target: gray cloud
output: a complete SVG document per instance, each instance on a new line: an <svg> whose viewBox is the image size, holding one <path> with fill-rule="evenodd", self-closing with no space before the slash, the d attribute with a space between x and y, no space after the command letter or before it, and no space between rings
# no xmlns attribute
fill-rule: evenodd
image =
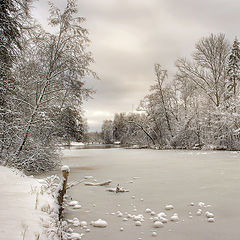
<svg viewBox="0 0 240 240"><path fill-rule="evenodd" d="M92 42L90 48L96 61L92 68L98 73L102 81L92 80L87 81L87 85L96 89L97 92L93 98L83 105L86 111L86 116L89 120L90 129L95 130L100 129L101 121L112 117L115 112L132 111L132 106L137 107L139 102L147 93L150 86L154 81L153 64L157 62L161 64L164 68L168 69L170 78L174 75L175 70L174 63L178 57L189 56L194 49L195 43L202 37L214 33L224 32L231 41L238 33L237 21L240 7L240 2L236 0L204 0L200 1L186 0L87 0L79 0L79 14L87 19L85 25L89 32L89 36ZM35 4L34 14L45 26L47 15L47 0L42 0ZM64 5L65 0L54 0L61 9Z"/></svg>

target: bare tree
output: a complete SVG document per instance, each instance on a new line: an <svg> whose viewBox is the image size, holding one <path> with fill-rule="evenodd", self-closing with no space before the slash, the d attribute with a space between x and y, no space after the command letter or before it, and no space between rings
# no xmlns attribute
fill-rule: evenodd
<svg viewBox="0 0 240 240"><path fill-rule="evenodd" d="M216 35L212 34L208 37L203 37L196 45L196 50L193 55L193 60L191 61L182 58L182 59L177 60L176 65L178 69L178 73L181 77L193 82L198 88L202 90L205 95L210 99L215 106L219 106L223 99L223 95L225 91L225 87L226 79L227 75L226 64L228 58L229 50L229 43L225 38L225 34L220 34Z"/></svg>
<svg viewBox="0 0 240 240"><path fill-rule="evenodd" d="M162 69L161 65L160 64L156 64L154 65L155 69L155 73L157 78L157 84L156 84L152 86L152 90L157 89L157 90L159 94L162 105L164 112L165 118L167 125L169 131L171 136L173 136L172 134L172 130L170 122L170 117L168 113L165 101L165 99L163 91L163 84L167 77L167 70Z"/></svg>

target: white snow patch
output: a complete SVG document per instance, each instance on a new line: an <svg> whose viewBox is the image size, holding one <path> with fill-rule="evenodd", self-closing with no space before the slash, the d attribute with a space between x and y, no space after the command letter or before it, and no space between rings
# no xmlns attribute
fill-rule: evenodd
<svg viewBox="0 0 240 240"><path fill-rule="evenodd" d="M71 201L67 204L70 206L73 206L78 205L78 201L77 201L73 200L75 201Z"/></svg>
<svg viewBox="0 0 240 240"><path fill-rule="evenodd" d="M168 219L163 217L160 217L160 221L163 223L167 223L168 221Z"/></svg>
<svg viewBox="0 0 240 240"><path fill-rule="evenodd" d="M31 177L25 176L22 172L5 167L0 166L0 187L1 191L0 204L0 217L1 235L1 239L7 240L18 239L25 237L24 240L29 240L36 239L36 235L40 235L42 240L50 239L47 233L49 229L52 233L58 240L55 230L56 230L54 217L57 217L57 206L51 194L41 191L41 186L40 182L44 184L44 180L39 181Z"/></svg>
<svg viewBox="0 0 240 240"><path fill-rule="evenodd" d="M78 204L76 205L75 206L74 204L73 209L80 209L82 206Z"/></svg>
<svg viewBox="0 0 240 240"><path fill-rule="evenodd" d="M152 232L152 236L154 237L157 236L157 232Z"/></svg>
<svg viewBox="0 0 240 240"><path fill-rule="evenodd" d="M79 142L71 142L71 145L74 146L83 146L87 144L80 142Z"/></svg>
<svg viewBox="0 0 240 240"><path fill-rule="evenodd" d="M156 228L161 228L165 225L161 222L159 221L155 221L157 222L154 222L153 227Z"/></svg>
<svg viewBox="0 0 240 240"><path fill-rule="evenodd" d="M155 216L156 214L153 210L151 213L152 216Z"/></svg>
<svg viewBox="0 0 240 240"><path fill-rule="evenodd" d="M83 235L84 234L75 233L71 233L70 238L72 240L81 240L81 238Z"/></svg>
<svg viewBox="0 0 240 240"><path fill-rule="evenodd" d="M80 223L80 227L81 225L83 227L88 225L86 221L81 221Z"/></svg>
<svg viewBox="0 0 240 240"><path fill-rule="evenodd" d="M161 212L157 214L158 217L162 217L166 218L168 216L163 212Z"/></svg>
<svg viewBox="0 0 240 240"><path fill-rule="evenodd" d="M151 213L153 211L149 208L148 208L144 211L147 213Z"/></svg>
<svg viewBox="0 0 240 240"><path fill-rule="evenodd" d="M207 211L205 214L206 217L209 218L214 218L214 214L210 212Z"/></svg>
<svg viewBox="0 0 240 240"><path fill-rule="evenodd" d="M203 202L199 202L198 205L200 207L204 207L205 205L205 203Z"/></svg>
<svg viewBox="0 0 240 240"><path fill-rule="evenodd" d="M141 226L142 225L141 221L136 221L135 224L137 226Z"/></svg>
<svg viewBox="0 0 240 240"><path fill-rule="evenodd" d="M173 205L166 205L165 208L165 210L172 210L174 208Z"/></svg>
<svg viewBox="0 0 240 240"><path fill-rule="evenodd" d="M213 218L208 218L207 221L210 222L215 222L215 219Z"/></svg>
<svg viewBox="0 0 240 240"><path fill-rule="evenodd" d="M198 209L196 213L197 217L198 216L202 215L202 210L200 209Z"/></svg>
<svg viewBox="0 0 240 240"><path fill-rule="evenodd" d="M93 179L93 176L84 176L84 179Z"/></svg>
<svg viewBox="0 0 240 240"><path fill-rule="evenodd" d="M103 228L108 226L108 223L105 221L101 219L97 219L99 220L93 222L92 225L95 227L99 227Z"/></svg>
<svg viewBox="0 0 240 240"><path fill-rule="evenodd" d="M178 214L176 212L174 215L170 217L170 220L176 222L180 221L179 220Z"/></svg>
<svg viewBox="0 0 240 240"><path fill-rule="evenodd" d="M70 170L69 166L65 165L61 167L61 171L71 172L70 171Z"/></svg>

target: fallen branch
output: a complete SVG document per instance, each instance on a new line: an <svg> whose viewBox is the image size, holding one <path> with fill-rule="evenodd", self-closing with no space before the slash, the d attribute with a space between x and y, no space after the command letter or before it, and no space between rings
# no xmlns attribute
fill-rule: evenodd
<svg viewBox="0 0 240 240"><path fill-rule="evenodd" d="M109 185L112 181L113 180L108 180L108 181L97 183L87 182L83 183L87 186L100 186Z"/></svg>
<svg viewBox="0 0 240 240"><path fill-rule="evenodd" d="M116 192L116 193L119 192L128 192L130 191L121 187L118 187L118 191L117 190L117 188L109 188L105 190L111 192Z"/></svg>

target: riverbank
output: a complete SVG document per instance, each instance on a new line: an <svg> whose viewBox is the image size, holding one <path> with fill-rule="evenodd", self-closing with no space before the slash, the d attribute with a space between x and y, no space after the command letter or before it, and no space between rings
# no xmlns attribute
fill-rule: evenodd
<svg viewBox="0 0 240 240"><path fill-rule="evenodd" d="M58 230L56 226L57 212L57 206L50 192L46 191L43 187L40 180L24 175L22 172L5 167L0 166L0 187L1 191L0 204L0 238L6 240L20 239L27 240L47 240L51 239L58 240L57 233Z"/></svg>

